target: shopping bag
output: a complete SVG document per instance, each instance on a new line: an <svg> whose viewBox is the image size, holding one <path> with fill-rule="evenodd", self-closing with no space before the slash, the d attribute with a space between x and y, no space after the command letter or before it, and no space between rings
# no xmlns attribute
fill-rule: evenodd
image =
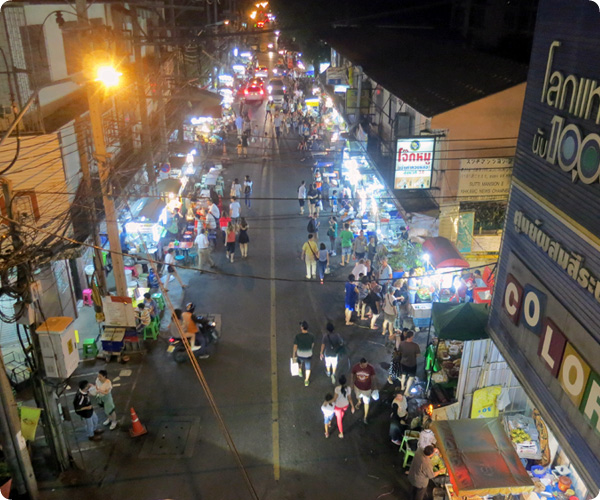
<svg viewBox="0 0 600 500"><path fill-rule="evenodd" d="M325 275L327 275L331 273L331 270L329 266L327 266L324 272Z"/></svg>
<svg viewBox="0 0 600 500"><path fill-rule="evenodd" d="M290 358L290 368L291 376L300 376L300 372L298 362L294 359L296 358Z"/></svg>

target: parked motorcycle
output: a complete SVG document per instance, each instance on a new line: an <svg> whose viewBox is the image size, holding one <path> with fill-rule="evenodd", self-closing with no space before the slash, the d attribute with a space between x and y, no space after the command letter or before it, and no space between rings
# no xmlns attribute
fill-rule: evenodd
<svg viewBox="0 0 600 500"><path fill-rule="evenodd" d="M216 347L220 338L220 332L217 330L214 318L201 316L193 316L193 322L198 326L198 331L194 345L192 347L192 351L197 359L209 359L216 351ZM188 355L182 340L176 337L169 338L169 345L167 349L167 353L172 353L175 362L182 363L188 359Z"/></svg>

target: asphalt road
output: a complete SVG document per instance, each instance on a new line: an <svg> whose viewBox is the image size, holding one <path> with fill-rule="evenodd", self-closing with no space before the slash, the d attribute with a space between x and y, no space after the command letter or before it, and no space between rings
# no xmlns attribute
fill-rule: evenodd
<svg viewBox="0 0 600 500"><path fill-rule="evenodd" d="M348 359L342 359L337 373L349 373L349 366L364 356L376 367L379 387L384 385L390 353L379 333L360 326L343 326L343 283L351 267L339 269L339 257L332 258L334 270L322 286L318 281L305 281L304 263L298 259L306 234L307 216L300 216L296 193L300 180L311 180L311 171L296 151L297 137L283 138L266 163L262 161L262 151L250 150L249 159L237 160L235 152L230 152L234 164L225 171L227 193L232 179L250 175L254 183L252 209L242 209L249 223L249 257L242 261L238 249L235 263L227 262L221 245L213 256L218 266L215 273L200 274L190 269L181 273L188 285L183 302L194 301L198 309L222 315L222 335L216 356L199 363L256 494L261 499L346 499L407 498L408 492L397 448L388 441L389 408L383 401L372 404L368 426L362 423L362 411L345 415L345 439L337 439L337 432L325 440L320 408L324 395L334 389L321 362L315 362L310 386L305 388L301 379L290 377L289 362L299 321L306 320L317 339L314 353L318 352L326 321L331 319L348 344ZM41 483L43 499L164 499L185 500L248 499L253 498L189 362L178 366L166 351L166 339L161 337L143 358L133 358L113 391L122 427L106 434L100 445L84 440L78 420L73 425L81 440L74 459L87 470L79 474L69 474L60 482ZM133 406L149 434L133 439L127 433L129 407ZM253 107L253 119L264 121L264 104ZM105 365L100 360L84 369L91 374ZM114 375L122 368L113 362L108 368ZM259 62L275 62L263 54ZM327 214L320 219L326 227Z"/></svg>

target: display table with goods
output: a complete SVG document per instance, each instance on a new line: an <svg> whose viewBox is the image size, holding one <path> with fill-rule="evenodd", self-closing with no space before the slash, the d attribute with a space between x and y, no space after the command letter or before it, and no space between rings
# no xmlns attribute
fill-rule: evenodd
<svg viewBox="0 0 600 500"><path fill-rule="evenodd" d="M492 495L495 499L533 491L534 485L518 456L499 418L489 419L465 419L433 422L431 427L435 435L438 448L447 468L452 489L447 488L449 500L465 497L474 498Z"/></svg>

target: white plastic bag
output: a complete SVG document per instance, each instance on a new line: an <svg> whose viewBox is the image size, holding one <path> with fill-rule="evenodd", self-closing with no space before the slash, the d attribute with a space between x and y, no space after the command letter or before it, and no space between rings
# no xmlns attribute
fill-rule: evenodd
<svg viewBox="0 0 600 500"><path fill-rule="evenodd" d="M291 376L300 376L299 363L296 361L294 357L290 358L290 368Z"/></svg>

